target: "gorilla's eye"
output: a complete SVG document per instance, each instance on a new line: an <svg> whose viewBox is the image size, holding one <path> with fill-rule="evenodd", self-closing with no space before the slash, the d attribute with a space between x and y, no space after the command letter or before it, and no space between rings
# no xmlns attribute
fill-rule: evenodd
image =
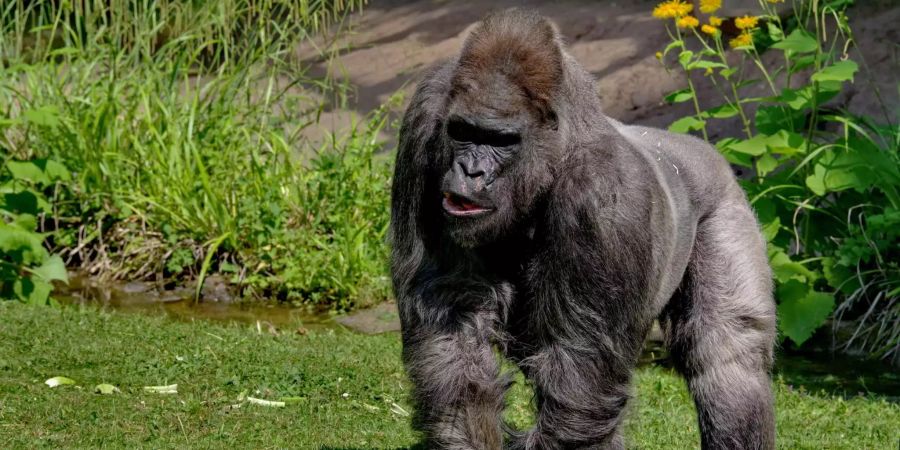
<svg viewBox="0 0 900 450"><path fill-rule="evenodd" d="M514 132L502 130L494 130L479 127L461 120L451 120L447 126L447 133L450 138L458 142L469 143L477 145L484 145L494 147L507 147L519 144L521 142L521 138L519 134Z"/></svg>

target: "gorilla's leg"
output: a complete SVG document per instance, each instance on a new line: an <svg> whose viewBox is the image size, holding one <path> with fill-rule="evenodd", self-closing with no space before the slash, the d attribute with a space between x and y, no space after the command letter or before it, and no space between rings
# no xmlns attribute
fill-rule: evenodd
<svg viewBox="0 0 900 450"><path fill-rule="evenodd" d="M620 427L630 392L630 379L632 358L628 355L597 351L597 347L589 348L561 344L547 346L522 362L522 366L534 386L537 405L537 422L534 429L514 440L512 448L533 450L576 449L625 449L620 432Z"/></svg>
<svg viewBox="0 0 900 450"><path fill-rule="evenodd" d="M775 308L772 296L771 274L767 262L764 243L759 233L755 217L735 187L711 215L699 224L695 245L685 279L661 318L670 350L676 365L687 381L697 408L703 449L774 449L775 432L770 372L775 334Z"/></svg>
<svg viewBox="0 0 900 450"><path fill-rule="evenodd" d="M415 425L426 434L427 448L462 450L500 449L502 445L501 412L504 405L504 394L510 382L499 376L499 363L492 347L491 315L474 313L462 319L452 327L440 329L432 326L408 327L404 335L404 358L409 375L413 383L417 407Z"/></svg>

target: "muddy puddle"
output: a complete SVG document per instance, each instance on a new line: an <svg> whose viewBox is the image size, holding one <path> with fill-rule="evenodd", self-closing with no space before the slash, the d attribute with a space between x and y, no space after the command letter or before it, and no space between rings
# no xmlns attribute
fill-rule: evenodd
<svg viewBox="0 0 900 450"><path fill-rule="evenodd" d="M80 275L71 276L68 288L64 286L53 296L64 305L95 307L100 309L120 312L164 315L182 321L204 320L243 323L259 326L262 330L323 330L341 328L336 316L328 312L315 311L305 307L299 308L276 302L255 301L249 302L231 298L196 302L194 298L195 290L188 288L177 288L173 290L158 290L152 283L134 282L123 283L115 282L103 282Z"/></svg>
<svg viewBox="0 0 900 450"><path fill-rule="evenodd" d="M194 302L194 290L185 288L168 291L159 291L150 283L99 283L86 277L73 276L68 288L55 295L64 305L78 305L128 313L161 314L183 321L204 320L242 323L258 327L260 331L277 333L337 330L347 330L367 334L400 331L395 304L388 303L347 315L341 315L288 306L274 302L210 301ZM800 351L781 348L776 356L775 377L779 377L792 388L815 394L822 393L847 397L862 395L876 396L895 403L900 403L900 369L877 361L867 361L844 355L831 353L825 346ZM661 341L661 332L656 328L650 335L640 361L641 365L653 364L672 368L671 360Z"/></svg>

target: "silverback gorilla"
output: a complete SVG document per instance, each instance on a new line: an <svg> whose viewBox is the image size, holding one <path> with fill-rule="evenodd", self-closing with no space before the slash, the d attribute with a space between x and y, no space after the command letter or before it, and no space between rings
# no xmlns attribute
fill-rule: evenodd
<svg viewBox="0 0 900 450"><path fill-rule="evenodd" d="M404 363L414 387L415 426L423 432L427 449L551 449L622 448L621 423L630 392L631 374L653 320L659 318L676 368L686 379L697 407L703 449L771 449L775 439L770 373L775 333L775 310L764 242L754 215L727 162L710 146L695 138L620 123L603 115L592 79L564 49L558 32L549 21L531 12L509 10L488 16L472 31L458 57L431 70L417 88L403 120L392 190L392 277L401 315ZM518 365L535 389L536 427L527 431L512 430L500 420L510 376L501 374L498 352Z"/></svg>

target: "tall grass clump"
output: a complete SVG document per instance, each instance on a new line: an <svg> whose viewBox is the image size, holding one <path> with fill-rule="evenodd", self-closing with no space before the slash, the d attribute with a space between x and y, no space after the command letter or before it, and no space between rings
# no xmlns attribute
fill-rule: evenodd
<svg viewBox="0 0 900 450"><path fill-rule="evenodd" d="M79 266L96 275L133 279L155 279L165 286L217 272L228 275L244 294L273 295L286 299L346 307L383 298L388 293L384 273L388 173L385 163L376 160L376 136L386 121L380 110L356 131L318 149L310 149L302 130L314 124L326 101L340 94L340 83L308 75L310 60L299 57L298 44L320 45L315 61L327 60L331 54L316 35L327 28L339 26L345 14L361 7L365 0L225 0L217 2L158 0L69 1L47 0L13 0L0 7L0 145L18 160L50 158L71 170L71 179L45 192L53 204L52 221L44 221L45 231L53 231L52 246L62 252L69 266Z"/></svg>
<svg viewBox="0 0 900 450"><path fill-rule="evenodd" d="M671 124L670 131L697 132L708 139L707 126L714 121L734 121L741 133L712 142L733 165L746 168L752 175L741 182L758 215L769 244L769 255L777 283L779 329L783 336L800 346L832 316L836 327L849 323L851 329L839 344L845 348L900 362L900 133L894 116L882 105L884 116L866 117L855 114L833 101L866 65L854 51L856 44L847 15L851 0L793 0L759 0L759 14L728 19L715 16L723 2L719 0L700 0L698 10L709 15L702 21L694 16L693 5L682 0L668 0L658 5L652 15L665 21L673 41L657 56L665 62L667 55L677 55L677 65L690 77L713 85L716 95L701 100L693 82L666 98L671 102L691 102L694 113ZM751 86L761 87L765 94L748 95ZM711 103L713 107L702 109L700 100Z"/></svg>

